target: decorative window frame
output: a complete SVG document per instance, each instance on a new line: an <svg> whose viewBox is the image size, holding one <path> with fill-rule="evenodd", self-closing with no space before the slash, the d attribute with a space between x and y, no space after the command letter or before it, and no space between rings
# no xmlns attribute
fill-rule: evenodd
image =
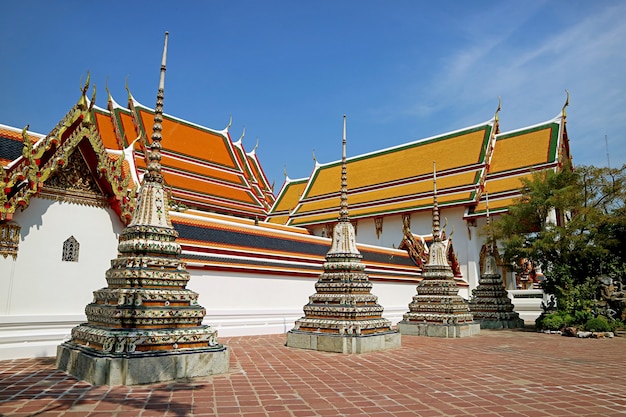
<svg viewBox="0 0 626 417"><path fill-rule="evenodd" d="M80 243L76 239L73 235L66 239L63 243L62 262L78 262L79 258Z"/></svg>
<svg viewBox="0 0 626 417"><path fill-rule="evenodd" d="M383 218L382 216L378 216L374 218L375 228L377 239L380 239L380 235L382 234L383 228Z"/></svg>

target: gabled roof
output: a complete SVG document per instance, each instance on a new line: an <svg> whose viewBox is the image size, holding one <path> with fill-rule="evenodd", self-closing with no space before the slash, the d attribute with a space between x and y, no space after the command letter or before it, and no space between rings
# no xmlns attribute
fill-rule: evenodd
<svg viewBox="0 0 626 417"><path fill-rule="evenodd" d="M246 154L241 143L233 144L227 128L220 130L214 130L165 114L162 123L163 131L163 149L161 153L162 172L166 182L172 189L172 196L177 204L239 216L265 218L274 198L266 177L254 152ZM136 165L140 176L145 169L146 146L149 144L155 111L137 102L130 94L128 108L120 107L110 96L108 110L96 108L95 115L99 132L106 146L116 149L130 145L135 139L139 138L134 147Z"/></svg>
<svg viewBox="0 0 626 417"><path fill-rule="evenodd" d="M5 158L16 158L4 165L0 175L0 220L11 220L17 208L25 209L30 203L31 197L38 194L48 179L53 177L55 173L65 167L71 156L78 152L84 160L103 195L107 197L110 205L116 210L122 219L130 219L130 213L134 206L135 189L132 188L132 183L125 158L109 153L104 147L95 125L93 115L93 107L85 96L89 84L85 84L81 98L47 136L35 134L36 138L32 138L26 128L20 133L22 146L19 156L12 155ZM5 140L20 141L14 137ZM4 129L13 131L17 129Z"/></svg>
<svg viewBox="0 0 626 417"><path fill-rule="evenodd" d="M317 278L322 271L322 265L331 244L330 239L311 235L306 229L244 219L193 210L182 212L171 211L170 216L173 225L180 235L177 239L183 249L181 257L187 264L187 268L219 271L240 272ZM407 252L402 250L357 244L371 280L410 282L418 282L421 278L421 269L413 263Z"/></svg>
<svg viewBox="0 0 626 417"><path fill-rule="evenodd" d="M565 117L561 114L553 119L533 126L497 134L495 139L495 147L485 183L485 190L489 195L482 195L477 205L470 208L466 214L466 218L480 217L486 215L487 197L489 201L489 211L494 214L504 212L521 196L522 178L532 179L532 172L550 169L555 170L560 168L564 160L570 158L569 147L565 123Z"/></svg>
<svg viewBox="0 0 626 417"><path fill-rule="evenodd" d="M482 124L366 154L347 158L347 168L349 183L349 193L350 215L352 219L427 209L432 208L432 175L433 161L437 161L437 174L439 182L439 201L441 206L460 205L471 203L475 200L480 189L491 147L489 146L498 125L493 119ZM316 165L295 205L291 204L303 183L285 184L269 216L270 222L281 222L289 212L286 224L303 226L334 221L339 205L340 175L341 163L337 162Z"/></svg>
<svg viewBox="0 0 626 417"><path fill-rule="evenodd" d="M277 197L268 220L270 222L278 224L287 224L291 210L296 207L308 182L308 178L297 179L293 180L287 177Z"/></svg>
<svg viewBox="0 0 626 417"><path fill-rule="evenodd" d="M30 197L36 194L55 168L64 164L69 156L78 148L97 179L100 187L124 222L130 221L136 188L146 167L145 157L150 141L155 111L140 104L129 95L129 108L120 107L109 95L108 110L95 106L95 89L91 101L85 96L90 84L87 80L79 101L47 136L25 132L28 139L26 147L21 130L0 125L0 159L3 169L0 173L0 220L10 219L18 206L24 208L28 206ZM163 129L162 172L166 182L171 189L174 205L181 207L194 207L199 209L264 220L275 199L255 152L246 153L242 143L233 144L227 128L220 131L210 129L164 114L162 125Z"/></svg>

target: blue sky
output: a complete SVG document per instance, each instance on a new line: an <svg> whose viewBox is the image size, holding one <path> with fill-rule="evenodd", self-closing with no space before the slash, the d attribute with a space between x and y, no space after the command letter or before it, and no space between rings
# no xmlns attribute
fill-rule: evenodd
<svg viewBox="0 0 626 417"><path fill-rule="evenodd" d="M606 134L611 166L626 164L626 1L610 1L420 1L220 1L144 2L34 1L26 0L0 3L0 123L48 133L79 98L79 88L88 71L97 87L97 106L106 107L105 83L118 103L126 103L125 81L138 102L154 107L165 30L170 32L165 93L165 113L214 129L224 129L232 115L231 138L237 140L245 127L244 147L249 152L259 140L258 155L270 182L276 181L276 193L283 182L283 167L292 179L307 177L313 169L313 152L320 163L335 161L341 157L341 127L343 113L348 115L348 157L482 123L492 117L502 97L501 129L506 131L543 122L557 116L566 99L565 89L569 89L568 128L574 163L607 166Z"/></svg>

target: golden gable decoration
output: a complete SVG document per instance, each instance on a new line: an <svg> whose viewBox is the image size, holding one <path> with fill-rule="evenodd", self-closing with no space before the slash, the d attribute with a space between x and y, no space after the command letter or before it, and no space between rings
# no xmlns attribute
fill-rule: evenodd
<svg viewBox="0 0 626 417"><path fill-rule="evenodd" d="M12 167L0 177L0 220L11 220L18 207L23 210L30 204L30 198L39 194L44 184L53 174L67 165L70 157L83 140L88 140L95 154L97 161L97 176L105 178L110 185L113 196L109 202L125 224L129 222L136 203L137 185L129 189L130 175L124 171L124 154L113 161L105 149L94 122L93 111L96 92L95 87L90 101L86 96L89 85L89 74L86 82L81 90L82 94L78 102L45 138L34 144L27 134L28 125L22 130L24 145L22 155Z"/></svg>

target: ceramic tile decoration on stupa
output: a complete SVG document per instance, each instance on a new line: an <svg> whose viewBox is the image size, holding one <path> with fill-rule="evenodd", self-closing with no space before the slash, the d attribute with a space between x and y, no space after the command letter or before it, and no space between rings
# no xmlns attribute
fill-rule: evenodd
<svg viewBox="0 0 626 417"><path fill-rule="evenodd" d="M469 307L475 319L483 329L524 328L524 320L520 318L518 313L514 311L514 307L505 288L501 275L497 273L497 264L495 254L497 250L495 239L491 230L491 226L488 203L488 196L486 196L487 206L487 227L489 232L489 236L485 244L486 250L486 255L484 261L483 271L480 277L477 288L473 290L473 296L469 302Z"/></svg>
<svg viewBox="0 0 626 417"><path fill-rule="evenodd" d="M161 170L160 160L165 68L168 34L166 33L151 143L147 169L140 188L137 206L130 222L119 237L118 258L111 260L111 267L106 273L108 286L94 292L94 300L85 309L88 322L73 328L70 340L60 345L57 351L57 368L94 385L135 385L223 373L229 368L229 350L217 342L217 332L207 325L201 325L206 310L197 303L198 294L186 288L190 276L180 258L181 248L176 239L178 235L169 218L169 192L165 186Z"/></svg>
<svg viewBox="0 0 626 417"><path fill-rule="evenodd" d="M402 335L413 335L439 337L465 337L480 333L480 325L474 322L466 301L458 293L458 288L446 254L446 247L442 240L439 211L437 201L436 174L435 168L433 177L434 185L433 220L433 242L430 248L429 259L423 270L423 279L417 286L417 292L409 306L409 311L403 315L403 320L398 323L398 329Z"/></svg>
<svg viewBox="0 0 626 417"><path fill-rule="evenodd" d="M293 329L287 333L287 346L291 347L342 353L362 353L399 347L401 343L401 335L391 328L391 322L382 317L383 309L377 302L377 296L371 294L372 286L356 245L354 228L349 219L347 196L346 145L346 118L344 114L343 125L342 160L340 203L340 212L338 221L333 230L331 247L326 256L322 272L315 286L317 292L309 298L309 303L304 306L305 316L297 320Z"/></svg>

